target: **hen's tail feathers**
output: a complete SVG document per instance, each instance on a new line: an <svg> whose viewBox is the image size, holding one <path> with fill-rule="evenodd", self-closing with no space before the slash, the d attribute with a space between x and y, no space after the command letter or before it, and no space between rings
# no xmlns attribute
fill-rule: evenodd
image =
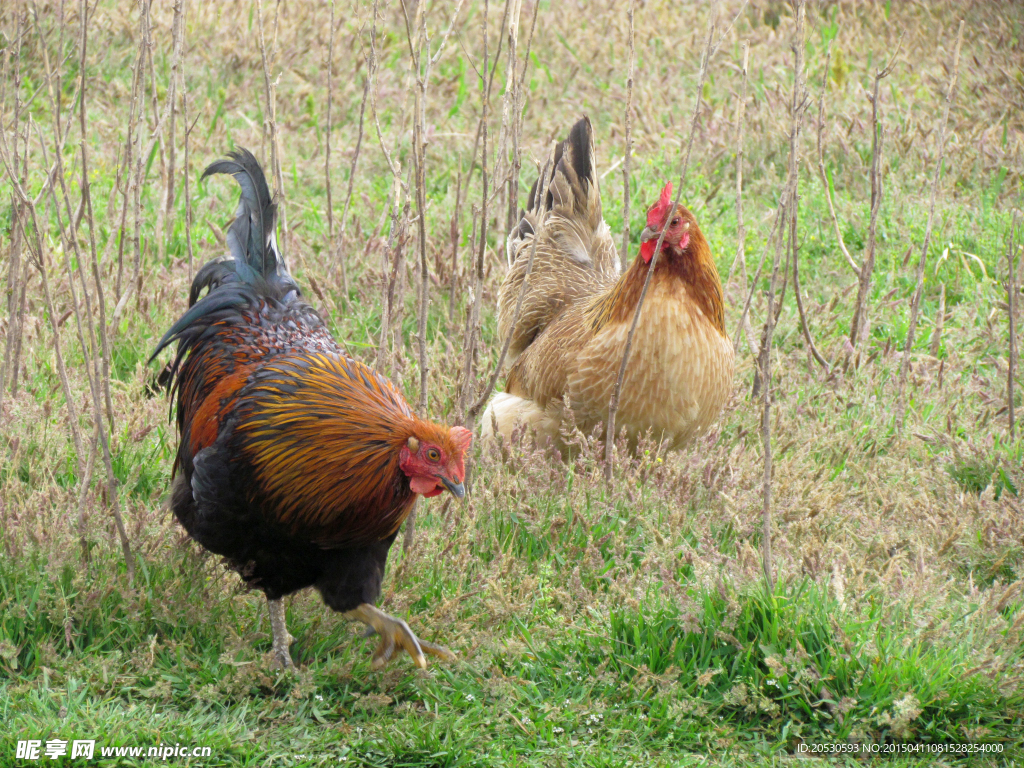
<svg viewBox="0 0 1024 768"><path fill-rule="evenodd" d="M603 219L596 168L596 157L592 124L585 116L574 124L565 140L557 144L542 168L539 176L531 188L526 209L522 212L520 221L509 235L509 255L510 265L523 250L511 247L515 241L521 242L541 228L547 215L552 212L581 226L583 230L593 233L601 226ZM588 254L571 253L575 258L587 258Z"/></svg>
<svg viewBox="0 0 1024 768"><path fill-rule="evenodd" d="M286 303L300 297L300 290L288 271L276 241L275 227L277 207L270 193L263 170L254 155L243 147L228 153L229 159L217 161L206 169L201 178L222 173L231 174L239 184L241 193L235 219L228 229L227 240L230 258L211 261L200 269L193 280L189 297L190 308L167 332L158 344L151 360L173 341L200 334L212 323L225 318L233 311L261 297ZM199 298L205 289L206 296Z"/></svg>
<svg viewBox="0 0 1024 768"><path fill-rule="evenodd" d="M508 359L510 364L565 307L594 292L618 277L620 269L617 251L602 216L593 129L589 118L585 116L573 125L566 139L555 145L529 195L527 207L508 236L506 247L509 270L498 293L499 333L502 339L511 338ZM524 282L531 252L536 247L529 285L520 314L513 328L514 310Z"/></svg>
<svg viewBox="0 0 1024 768"><path fill-rule="evenodd" d="M547 163L555 169L546 168L543 177L551 179L546 195L539 194L536 181L530 195L529 205L531 209L549 211L562 209L565 215L584 220L596 229L601 223L601 205L596 174L596 160L593 130L588 117L583 117L572 128L566 140L557 145L553 155ZM538 208L543 202L543 209Z"/></svg>

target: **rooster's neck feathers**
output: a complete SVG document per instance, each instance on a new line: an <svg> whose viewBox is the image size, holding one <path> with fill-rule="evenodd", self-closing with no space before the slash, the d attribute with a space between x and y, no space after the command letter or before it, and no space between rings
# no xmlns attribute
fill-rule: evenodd
<svg viewBox="0 0 1024 768"><path fill-rule="evenodd" d="M262 367L245 393L239 408L238 451L253 468L252 498L273 511L275 519L291 531L323 544L341 545L379 540L396 530L411 509L414 496L399 465L400 449L412 435L424 439L444 436L445 429L417 418L392 384L361 363L334 353L281 357Z"/></svg>

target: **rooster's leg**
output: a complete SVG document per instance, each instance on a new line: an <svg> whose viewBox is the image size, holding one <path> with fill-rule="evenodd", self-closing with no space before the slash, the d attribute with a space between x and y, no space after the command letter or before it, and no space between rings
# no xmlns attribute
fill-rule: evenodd
<svg viewBox="0 0 1024 768"><path fill-rule="evenodd" d="M369 634L378 634L381 639L373 655L372 665L375 670L387 663L399 647L410 654L417 666L426 668L425 653L445 659L454 659L456 655L445 647L424 641L417 638L405 621L388 615L372 605L365 602L355 609L344 613L346 619L362 621L372 630Z"/></svg>
<svg viewBox="0 0 1024 768"><path fill-rule="evenodd" d="M273 636L273 650L284 669L294 666L291 658L289 649L294 639L287 631L285 619L285 608L280 598L275 600L268 597L268 605Z"/></svg>

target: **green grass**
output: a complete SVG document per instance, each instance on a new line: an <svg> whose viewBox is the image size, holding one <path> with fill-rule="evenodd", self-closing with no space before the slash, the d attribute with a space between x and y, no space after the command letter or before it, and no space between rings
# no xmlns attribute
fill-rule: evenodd
<svg viewBox="0 0 1024 768"><path fill-rule="evenodd" d="M129 584L109 509L102 456L84 490L38 273L33 266L16 394L7 384L0 423L0 766L13 765L17 739L94 738L103 746L208 745L212 758L175 760L197 766L574 766L783 765L824 744L855 750L811 764L862 765L868 748L894 765L1008 764L1024 759L1024 516L1024 442L1006 429L1006 251L1013 213L1021 204L1019 49L1024 20L1017 8L972 9L930 246L903 435L897 434L892 408L925 228L951 37L961 11L952 4L810 7L807 40L809 112L803 131L798 242L803 297L815 343L834 367L827 378L808 360L789 286L775 337L773 523L776 587L768 592L762 576L760 402L749 399L753 359L741 339L734 396L715 431L679 454L618 454L611 486L588 439L570 462L518 445L475 455L473 489L465 505L424 504L415 549L393 552L380 605L460 656L420 672L402 657L378 673L370 669L371 644L309 592L286 599L298 671L282 673L272 664L266 601L187 540L165 507L177 437L164 400L149 393L158 366L146 364L158 338L185 307L190 269L182 179L159 242L167 144L143 160L141 286L111 329L112 468L137 568ZM369 109L344 243L351 285L345 294L329 242L324 161L326 8L281 4L276 71L289 267L353 356L374 360L381 326L379 261L387 240L393 186ZM747 279L758 267L786 169L792 16L784 3L745 8L711 66L685 194L726 278L736 252L734 116L741 40L752 41L743 171ZM480 204L480 158L471 159L479 112L481 4L468 4L432 74L428 98L426 213L432 301L428 315L430 417L451 422L457 410L470 282L472 206ZM236 143L263 153L264 82L253 5L189 7L185 61L191 116L192 271L224 250L218 242L236 204L236 188L224 178L197 181L203 167ZM520 198L536 177L534 163L583 111L595 124L601 175L622 156L626 56L623 8L590 8L582 16L542 2L527 74ZM707 11L650 3L637 9L637 85L629 226L635 251L648 204L680 170ZM133 209L122 241L117 187L138 39L137 16L101 2L90 29L87 149L107 322L133 274ZM858 365L842 365L857 284L839 251L816 164L816 100L827 73L824 160L844 240L856 261L864 258L870 209L870 104L863 96L901 29L907 29L904 57L881 94L886 137L869 337ZM37 195L52 159L52 117L41 50L65 63L59 86L64 119L77 90L77 15L61 43L56 16L40 14L45 44L33 27L22 39L20 96L48 144L30 143L28 191ZM339 231L365 73L366 8L339 6L332 119L334 228ZM64 358L83 442L93 438L93 412L53 200L37 209ZM396 7L383 11L377 108L384 142L407 173L412 163L404 20ZM494 301L504 273L505 201L490 199L478 379L485 380L498 355ZM413 403L418 396L416 269L406 269L388 372ZM154 73L161 105L170 79L170 5L154 4ZM600 179L605 218L619 243L623 226L621 172ZM491 98L490 148L499 134L506 52L502 49ZM455 305L449 310L451 221L461 173ZM77 119L64 151L73 208L79 197ZM726 290L727 327L735 329L746 294L735 284ZM440 4L426 12L435 48L449 19ZM7 204L0 218L0 254L10 254L13 216ZM756 333L764 319L764 273L749 310ZM494 61L502 10L491 3L489 55ZM923 751L957 743L983 750L967 757ZM405 260L416 264L415 223L408 224ZM13 15L0 11L5 42L17 38ZM88 219L78 240L90 280ZM95 764L152 765L152 759L110 759ZM1 93L6 131L14 85ZM932 345L943 289L947 316ZM519 56L533 11L524 4ZM824 49L834 37L831 71L824 73ZM176 159L181 172L183 129L179 114ZM5 300L0 350L9 330ZM147 111L144 144L156 123Z"/></svg>

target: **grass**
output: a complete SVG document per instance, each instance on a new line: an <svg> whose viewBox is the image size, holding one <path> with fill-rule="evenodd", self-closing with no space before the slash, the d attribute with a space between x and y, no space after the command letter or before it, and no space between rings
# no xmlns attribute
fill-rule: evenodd
<svg viewBox="0 0 1024 768"><path fill-rule="evenodd" d="M715 432L680 454L619 455L610 487L587 435L571 462L519 445L477 456L473 491L464 505L425 504L415 549L393 552L381 604L423 636L456 649L460 660L417 672L404 657L378 673L369 668L371 645L308 592L286 600L298 671L282 674L270 662L270 629L264 599L187 540L164 506L177 437L164 400L146 394L156 372L146 362L156 341L185 307L190 270L182 182L159 249L156 224L167 159L166 139L143 164L142 288L112 330L113 467L138 571L129 584L109 512L100 461L84 494L37 269L32 268L16 394L8 380L0 421L0 765L15 765L18 739L94 738L104 746L208 745L211 758L175 758L184 764L246 766L615 766L861 764L868 749L896 765L1004 764L1022 760L1024 724L1024 442L1006 429L1006 245L1012 214L1021 207L1022 98L1019 61L1024 17L1018 8L947 4L810 4L806 52L812 100L827 73L825 160L845 241L855 259L862 258L869 216L870 108L864 89L905 28L904 52L882 95L886 136L870 335L860 363L824 376L809 362L790 294L776 330L773 504L777 588L766 592L759 559L762 462L758 404L748 396L754 363L745 342L738 348L736 390ZM289 263L314 302L353 355L373 361L381 325L379 273L393 186L369 113L345 243L351 290L343 296L328 242L324 166L326 8L286 3L264 9L269 31L280 13L275 56ZM793 17L784 3L752 3L710 66L686 195L726 277L736 249L733 136L741 39L752 43L744 196L748 275L756 269L785 174ZM482 4L468 4L432 76L427 98L427 227L433 303L428 318L430 416L454 418L469 297L471 206L480 202L479 168L470 161L479 111ZM184 62L190 97L194 269L223 251L218 239L235 206L235 187L218 179L197 183L203 167L237 142L264 155L262 65L253 6L239 3L189 7ZM527 72L522 190L534 181L532 162L584 111L596 126L601 174L622 156L626 15L616 4L569 13L542 3ZM697 76L707 11L650 4L637 9L637 106L630 228L635 242L651 199L676 170ZM87 143L108 319L115 303L120 202L115 186L126 129L139 18L102 1L90 23ZM815 125L804 127L798 234L804 299L816 343L830 361L841 359L857 285L839 253L814 161ZM936 154L934 130L943 102L949 44L961 14L968 18L959 88L937 208L902 436L891 414ZM366 8L341 4L335 50L333 201L339 216L355 141L368 41ZM398 6L383 11L378 103L384 140L404 169L411 168L408 52ZM52 123L42 51L58 61L58 17L45 13L21 40L21 94L44 137ZM493 303L503 274L505 203L497 196L488 228L480 380L498 356ZM417 396L415 270L408 269L389 373L412 401ZM39 213L57 320L72 308L55 206L42 202ZM71 317L59 327L84 440L92 435L84 358ZM161 105L170 79L171 8L154 5L154 81ZM61 92L65 111L75 95L77 10L69 8ZM615 170L601 179L605 218L614 233L622 233L622 176ZM451 275L450 227L459 173L463 189L457 275ZM27 187L38 193L51 154L32 139ZM491 141L499 131L504 52L492 91ZM727 286L727 326L735 329L745 293ZM0 253L10 256L12 211L0 217ZM15 38L15 10L0 9L5 47ZM431 34L449 23L441 4L426 11ZM492 62L499 39L500 6L488 16ZM97 765L151 765L150 758L96 758ZM12 86L1 92L5 136L13 114ZM755 327L764 321L764 292L757 290L750 310ZM931 343L944 288L946 318L935 348ZM64 156L72 169L79 139L75 122ZM131 214L123 264L131 277ZM520 54L533 8L524 4ZM817 745L842 745L843 753L808 752ZM76 204L80 183L68 171L69 193ZM450 316L446 295L454 278L457 300ZM928 751L970 744L971 754ZM11 331L4 308L0 350ZM178 169L185 134L178 119ZM831 39L832 70L822 71Z"/></svg>

